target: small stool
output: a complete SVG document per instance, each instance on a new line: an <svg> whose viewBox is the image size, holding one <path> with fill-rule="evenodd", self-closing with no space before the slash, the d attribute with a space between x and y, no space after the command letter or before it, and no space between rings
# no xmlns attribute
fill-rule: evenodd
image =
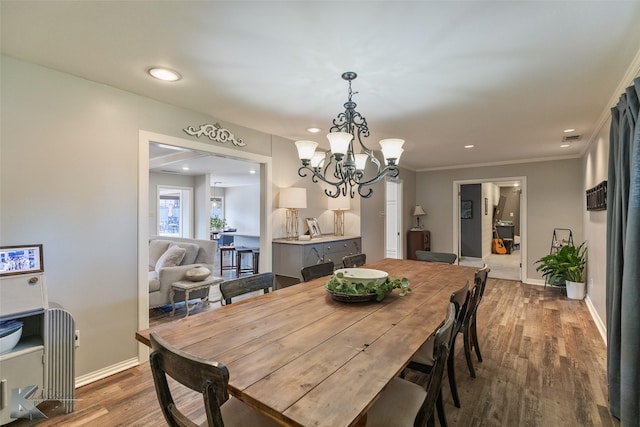
<svg viewBox="0 0 640 427"><path fill-rule="evenodd" d="M220 254L220 273L222 276L223 270L232 270L236 268L236 266L234 263L235 258L234 253L237 249L233 246L219 246ZM224 257L225 253L230 253L231 264L225 265L224 262Z"/></svg>
<svg viewBox="0 0 640 427"><path fill-rule="evenodd" d="M242 256L245 254L253 254L253 249L249 248L236 248L236 276L238 277L244 273L253 273L254 269L253 266L249 267L242 267Z"/></svg>

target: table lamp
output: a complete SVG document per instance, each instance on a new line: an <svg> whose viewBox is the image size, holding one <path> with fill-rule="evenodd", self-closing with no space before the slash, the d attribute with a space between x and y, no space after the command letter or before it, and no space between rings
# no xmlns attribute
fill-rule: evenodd
<svg viewBox="0 0 640 427"><path fill-rule="evenodd" d="M417 219L417 229L422 229L421 225L420 224L420 216L426 215L426 213L423 209L421 205L416 205L415 207L412 215L416 217Z"/></svg>
<svg viewBox="0 0 640 427"><path fill-rule="evenodd" d="M307 207L306 188L301 188L291 187L280 190L279 207L287 209L286 214L286 232L287 240L298 240L298 209L303 209Z"/></svg>
<svg viewBox="0 0 640 427"><path fill-rule="evenodd" d="M328 198L328 209L334 211L334 235L339 236L344 236L344 212L350 209L350 197L340 196L336 198L332 197Z"/></svg>

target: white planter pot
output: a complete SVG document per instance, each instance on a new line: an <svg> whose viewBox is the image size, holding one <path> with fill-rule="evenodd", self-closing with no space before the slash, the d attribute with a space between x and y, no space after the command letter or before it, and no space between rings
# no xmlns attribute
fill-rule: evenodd
<svg viewBox="0 0 640 427"><path fill-rule="evenodd" d="M566 286L567 298L572 299L581 300L585 298L585 294L586 288L585 283L581 283L566 281Z"/></svg>

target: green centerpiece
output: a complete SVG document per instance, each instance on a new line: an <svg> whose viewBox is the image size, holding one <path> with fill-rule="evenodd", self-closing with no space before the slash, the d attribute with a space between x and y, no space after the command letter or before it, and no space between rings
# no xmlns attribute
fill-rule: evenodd
<svg viewBox="0 0 640 427"><path fill-rule="evenodd" d="M395 289L400 289L399 296L404 296L412 291L409 285L409 280L405 278L400 279L389 277L387 273L383 271L363 268L347 268L336 270L329 281L325 283L325 287L335 300L347 302L382 301L385 297Z"/></svg>

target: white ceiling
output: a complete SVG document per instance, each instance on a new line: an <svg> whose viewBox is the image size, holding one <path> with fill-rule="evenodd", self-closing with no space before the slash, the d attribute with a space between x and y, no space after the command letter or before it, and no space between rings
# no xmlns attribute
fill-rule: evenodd
<svg viewBox="0 0 640 427"><path fill-rule="evenodd" d="M356 71L359 76L353 83L358 110L367 119L371 133L368 145L376 149L378 139L397 136L406 140L401 165L417 170L580 156L602 121L620 85L637 71L640 40L640 1L453 2L421 1L406 2L222 1L71 1L39 2L1 1L2 53L210 115L217 119L292 139L313 139L328 147L324 136L346 99L347 84L339 76L345 71ZM181 72L183 79L173 84L150 79L145 70L151 65L165 65ZM568 148L559 148L566 128L577 129L568 135L583 135ZM322 128L320 136L311 135L304 130L312 125ZM475 149L463 149L466 144L475 144Z"/></svg>

